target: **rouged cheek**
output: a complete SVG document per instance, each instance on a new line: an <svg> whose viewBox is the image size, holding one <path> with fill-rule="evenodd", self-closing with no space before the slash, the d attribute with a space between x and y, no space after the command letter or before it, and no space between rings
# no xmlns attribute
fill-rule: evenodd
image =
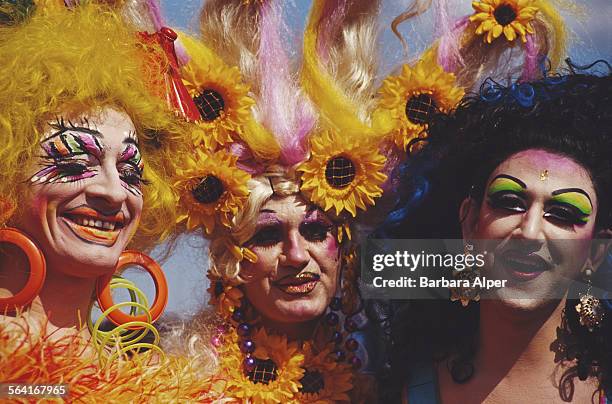
<svg viewBox="0 0 612 404"><path fill-rule="evenodd" d="M472 237L475 239L500 239L504 238L518 227L520 227L523 216L522 214L505 215L503 216L500 215L484 203L480 211L477 222L474 229L474 233Z"/></svg>
<svg viewBox="0 0 612 404"><path fill-rule="evenodd" d="M328 237L323 241L326 252L331 256L337 256L339 251L339 248L338 243L336 237L332 236L331 236L329 237Z"/></svg>
<svg viewBox="0 0 612 404"><path fill-rule="evenodd" d="M240 272L242 277L246 279L253 280L263 279L268 278L274 278L276 271L276 262L270 261L270 258L268 254L263 255L256 251L255 252L258 258L258 260L255 264L245 260L243 260L240 265Z"/></svg>

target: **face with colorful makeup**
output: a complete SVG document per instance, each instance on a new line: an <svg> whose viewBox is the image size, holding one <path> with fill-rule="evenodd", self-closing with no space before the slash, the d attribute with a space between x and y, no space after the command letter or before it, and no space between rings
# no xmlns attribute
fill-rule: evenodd
<svg viewBox="0 0 612 404"><path fill-rule="evenodd" d="M37 158L30 168L30 177L24 200L24 213L19 221L19 227L35 239L43 251L49 266L76 277L96 277L113 270L119 258L138 226L143 206L142 185L143 162L139 150L134 124L128 115L115 109L105 108L73 118L59 116L47 125L48 129L42 137Z"/></svg>
<svg viewBox="0 0 612 404"><path fill-rule="evenodd" d="M591 243L595 235L595 220L597 213L597 198L593 183L586 169L570 158L542 150L527 150L512 155L498 166L489 176L479 209L472 209L463 223L464 240L492 240L479 242L479 249L489 251L484 276L508 280L505 288L498 289L495 294L506 303L525 309L535 308L543 304L549 299L562 297L570 281L578 277L591 253Z"/></svg>
<svg viewBox="0 0 612 404"><path fill-rule="evenodd" d="M263 205L258 218L254 236L245 245L258 255L258 261L254 264L242 262L241 274L247 281L244 287L247 298L260 314L270 321L282 323L293 323L311 321L323 314L335 293L338 284L340 251L336 235L336 226L321 210L308 204L299 196L294 195L286 197L271 199Z"/></svg>

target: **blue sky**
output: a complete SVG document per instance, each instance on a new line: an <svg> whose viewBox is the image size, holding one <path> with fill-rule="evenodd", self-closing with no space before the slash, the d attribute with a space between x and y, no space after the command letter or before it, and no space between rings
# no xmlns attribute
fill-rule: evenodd
<svg viewBox="0 0 612 404"><path fill-rule="evenodd" d="M196 312L209 299L206 292L207 284L205 274L208 264L206 242L197 233L181 237L173 254L163 265L170 287L170 297L167 311L185 317ZM612 60L612 30L609 25L612 20L612 1L608 0L575 1L585 12L582 18L568 17L567 22L572 35L568 55L578 63L586 63L598 59ZM390 31L390 21L404 9L412 1L402 0L383 1L381 16L381 41L384 45L379 48L385 50L381 56L382 71L389 71L403 61L401 45ZM168 23L172 27L187 31L197 32L197 16L203 0L160 0ZM422 51L432 40L431 16L427 13L410 24L405 24L402 28L405 35L410 41L413 53ZM295 31L302 31L310 1L305 0L290 1L293 11L288 20ZM152 297L153 284L147 277L139 272L131 272L128 277L134 280ZM465 15L471 11L470 0L449 0L455 15Z"/></svg>

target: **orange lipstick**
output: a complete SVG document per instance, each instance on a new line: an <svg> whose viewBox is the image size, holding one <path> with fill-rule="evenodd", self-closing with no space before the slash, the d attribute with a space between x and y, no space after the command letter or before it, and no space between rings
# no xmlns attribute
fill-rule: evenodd
<svg viewBox="0 0 612 404"><path fill-rule="evenodd" d="M122 211L114 214L104 214L94 209L87 206L80 206L63 213L62 217L72 232L79 238L85 241L110 247L116 242L121 230L125 224L125 217Z"/></svg>

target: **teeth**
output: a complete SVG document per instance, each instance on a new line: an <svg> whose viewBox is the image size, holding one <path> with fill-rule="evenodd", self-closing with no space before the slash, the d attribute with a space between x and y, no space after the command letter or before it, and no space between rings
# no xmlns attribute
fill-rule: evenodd
<svg viewBox="0 0 612 404"><path fill-rule="evenodd" d="M80 216L74 218L73 221L77 224L82 226L98 228L99 229L109 230L111 231L115 230L116 223L92 219L88 219L84 217Z"/></svg>

